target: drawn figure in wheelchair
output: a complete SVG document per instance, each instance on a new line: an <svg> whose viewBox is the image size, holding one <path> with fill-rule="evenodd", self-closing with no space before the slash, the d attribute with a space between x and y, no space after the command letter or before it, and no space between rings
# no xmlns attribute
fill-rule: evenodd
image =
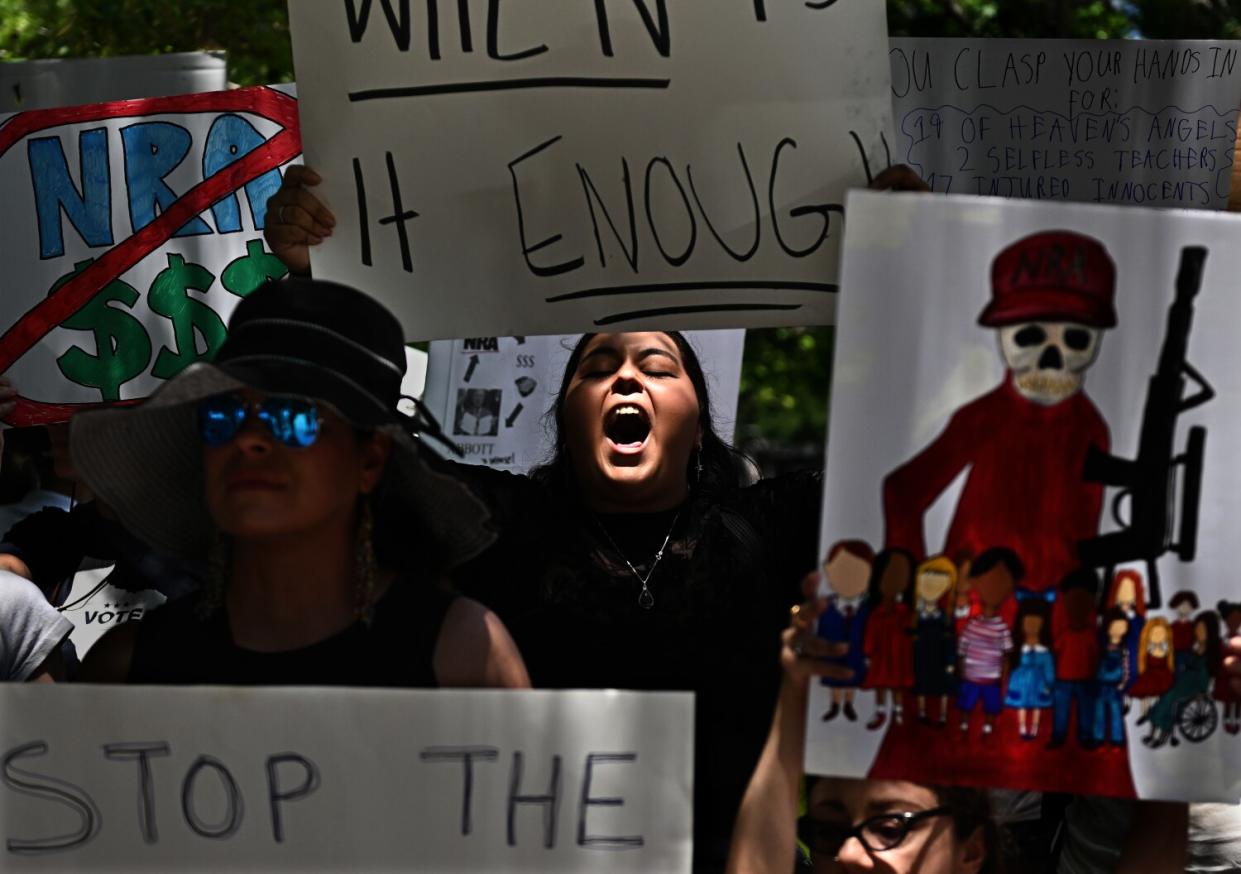
<svg viewBox="0 0 1241 874"><path fill-rule="evenodd" d="M1142 742L1152 748L1179 744L1177 733L1191 743L1201 742L1215 731L1219 718L1215 704L1208 694L1221 658L1221 640L1218 616L1213 611L1202 611L1193 620L1193 643L1183 654L1178 653L1175 679L1170 689L1158 699L1148 714L1151 730Z"/></svg>

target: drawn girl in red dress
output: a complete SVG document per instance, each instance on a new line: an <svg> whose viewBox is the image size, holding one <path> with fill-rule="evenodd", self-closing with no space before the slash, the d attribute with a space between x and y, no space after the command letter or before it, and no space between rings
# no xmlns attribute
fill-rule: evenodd
<svg viewBox="0 0 1241 874"><path fill-rule="evenodd" d="M1130 697L1141 702L1141 716L1136 724L1140 725L1148 721L1150 708L1153 702L1171 688L1174 680L1174 654L1172 644L1172 631L1167 620L1161 617L1151 618L1145 625L1140 638L1137 662L1139 676L1130 689Z"/></svg>
<svg viewBox="0 0 1241 874"><path fill-rule="evenodd" d="M879 552L874 562L870 584L870 607L864 639L864 651L867 661L866 678L862 687L875 690L876 711L866 728L876 731L885 724L887 692L891 690L893 721L899 725L903 720L903 693L911 689L914 681L913 666L912 611L909 604L914 578L914 563L911 555L903 549L890 549Z"/></svg>

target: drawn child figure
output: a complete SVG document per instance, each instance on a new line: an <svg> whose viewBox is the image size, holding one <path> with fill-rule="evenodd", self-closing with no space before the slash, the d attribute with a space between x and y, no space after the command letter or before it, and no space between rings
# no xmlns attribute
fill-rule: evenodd
<svg viewBox="0 0 1241 874"><path fill-rule="evenodd" d="M1099 582L1094 570L1080 568L1067 574L1060 586L1060 594L1053 612L1053 651L1056 669L1056 680L1053 692L1053 734L1046 748L1053 749L1065 744L1074 701L1076 702L1078 743L1086 749L1094 749L1093 717L1094 713L1093 689L1099 660L1099 644L1095 603L1098 596Z"/></svg>
<svg viewBox="0 0 1241 874"><path fill-rule="evenodd" d="M1002 710L1002 686L1007 667L1005 655L1013 649L1011 632L1001 615L1001 610L1025 575L1025 570L1014 550L1002 547L985 550L971 565L970 580L972 588L977 592L981 613L966 624L959 641L958 652L962 680L958 695L962 732L968 732L972 712L981 699L984 715L983 736L991 735L995 718Z"/></svg>
<svg viewBox="0 0 1241 874"><path fill-rule="evenodd" d="M1131 672L1128 646L1129 620L1119 607L1112 607L1104 616L1103 627L1106 644L1103 650L1095 676L1097 685L1095 692L1094 739L1097 745L1107 741L1116 746L1122 746L1125 742L1124 732L1123 705L1124 692L1130 681Z"/></svg>
<svg viewBox="0 0 1241 874"><path fill-rule="evenodd" d="M1184 657L1192 648L1194 643L1192 618L1194 611L1199 609L1200 603L1195 593L1190 591L1183 590L1174 594L1168 605L1170 609L1176 611L1177 617L1172 623L1173 645L1177 672L1183 669Z"/></svg>
<svg viewBox="0 0 1241 874"><path fill-rule="evenodd" d="M913 655L914 691L917 701L918 717L921 722L928 723L926 704L928 697L940 698L937 724L943 726L947 720L949 697L957 692L956 661L956 641L954 617L944 606L955 604L957 566L945 556L936 556L921 563L917 568L915 582L915 613L913 619Z"/></svg>
<svg viewBox="0 0 1241 874"><path fill-rule="evenodd" d="M1151 734L1142 741L1151 748L1159 748L1170 742L1175 747L1179 743L1173 732L1181 704L1208 692L1217 665L1221 657L1221 642L1218 616L1213 611L1205 611L1198 614L1191 622L1192 645L1182 658L1178 656L1173 687L1157 701L1150 711Z"/></svg>
<svg viewBox="0 0 1241 874"><path fill-rule="evenodd" d="M1213 698L1221 704L1223 711L1224 729L1228 734L1235 735L1241 732L1241 699L1229 681L1230 674L1225 670L1222 659L1216 663ZM1225 625L1225 637L1231 638L1241 633L1241 602L1220 601L1217 610Z"/></svg>
<svg viewBox="0 0 1241 874"><path fill-rule="evenodd" d="M899 726L903 721L903 694L913 687L913 641L909 632L912 613L909 602L914 579L914 560L906 550L888 549L880 552L874 562L869 589L868 610L864 640L866 671L864 688L875 690L875 713L867 725L868 730L878 730L885 724L887 717L885 710L887 695L891 693L893 722Z"/></svg>
<svg viewBox="0 0 1241 874"><path fill-rule="evenodd" d="M1125 569L1115 575L1105 603L1106 609L1119 608L1128 620L1128 632L1125 640L1131 670L1128 685L1125 690L1125 709L1127 713L1131 694L1131 688L1138 678L1136 667L1138 661L1140 641L1146 621L1146 604L1143 578L1137 570Z"/></svg>
<svg viewBox="0 0 1241 874"><path fill-rule="evenodd" d="M1023 598L1019 603L1013 630L1014 651L1010 654L1011 669L1005 704L1008 708L1017 709L1020 736L1024 740L1034 740L1038 737L1041 711L1051 708L1053 703L1052 692L1055 681L1055 670L1051 647L1051 603L1040 597Z"/></svg>
<svg viewBox="0 0 1241 874"><path fill-rule="evenodd" d="M1174 654L1172 644L1172 632L1167 620L1161 617L1154 617L1144 626L1139 643L1137 666L1138 677L1130 689L1130 697L1141 702L1141 713L1136 725L1141 725L1149 721L1149 713L1152 703L1170 689L1174 681Z"/></svg>
<svg viewBox="0 0 1241 874"><path fill-rule="evenodd" d="M864 634L868 610L866 596L875 556L873 549L865 542L858 540L843 540L832 546L822 567L828 590L828 606L819 619L817 633L823 640L848 643L848 652L843 656L828 660L852 669L853 677L845 681L822 678L822 684L831 688L831 705L821 718L829 722L842 712L848 720L855 721L857 717L853 704L857 688L865 679Z"/></svg>

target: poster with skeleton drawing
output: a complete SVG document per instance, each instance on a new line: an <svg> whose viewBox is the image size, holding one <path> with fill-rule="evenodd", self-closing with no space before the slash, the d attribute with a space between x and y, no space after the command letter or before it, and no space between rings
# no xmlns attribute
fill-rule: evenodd
<svg viewBox="0 0 1241 874"><path fill-rule="evenodd" d="M808 715L807 770L813 773L1130 797L1237 802L1241 797L1241 699L1221 679L1221 640L1241 627L1236 535L1241 514L1241 245L1241 216L859 191L850 197L828 445L821 556L826 608L817 621L820 636L848 643L849 682L813 684Z"/></svg>

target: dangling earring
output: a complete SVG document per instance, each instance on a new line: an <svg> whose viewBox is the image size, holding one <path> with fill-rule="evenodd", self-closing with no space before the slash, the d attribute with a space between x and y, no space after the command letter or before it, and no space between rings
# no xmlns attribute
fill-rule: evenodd
<svg viewBox="0 0 1241 874"><path fill-rule="evenodd" d="M360 500L359 516L356 537L355 574L355 615L369 628L373 619L373 608L376 580L376 559L373 541L373 515L369 496L363 495Z"/></svg>
<svg viewBox="0 0 1241 874"><path fill-rule="evenodd" d="M703 469L702 456L702 446L700 443L696 448L696 475L695 484L699 484L701 481Z"/></svg>
<svg viewBox="0 0 1241 874"><path fill-rule="evenodd" d="M208 565L206 581L199 594L195 609L198 619L205 621L211 618L223 606L225 593L229 582L231 552L229 542L225 535L217 530L214 540L208 551Z"/></svg>

